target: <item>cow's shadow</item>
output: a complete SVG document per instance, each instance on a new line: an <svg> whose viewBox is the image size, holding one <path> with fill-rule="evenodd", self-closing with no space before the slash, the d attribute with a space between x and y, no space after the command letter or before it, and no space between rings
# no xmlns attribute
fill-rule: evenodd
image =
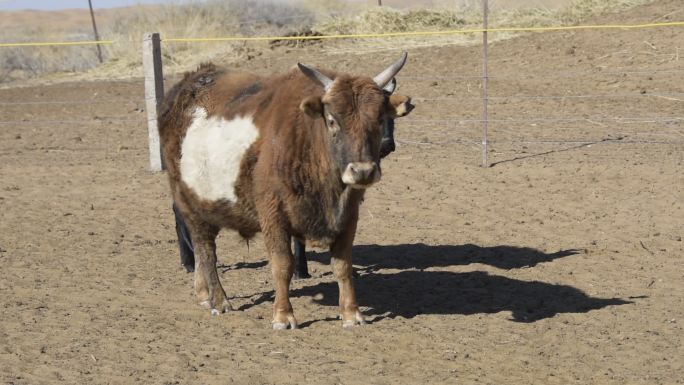
<svg viewBox="0 0 684 385"><path fill-rule="evenodd" d="M426 269L432 267L442 267L473 264L478 263L490 265L502 269L533 267L541 263L550 262L557 259L581 253L581 250L572 249L562 250L548 254L534 248L510 246L501 246L483 247L471 244L457 245L428 245L421 243L415 244L386 245L359 245L353 247L353 259L354 265L367 272L377 271L383 269ZM326 252L307 252L307 259L327 264L330 260L330 254Z"/></svg>
<svg viewBox="0 0 684 385"><path fill-rule="evenodd" d="M478 271L458 273L439 271L422 271L412 270L391 274L380 274L374 273L364 274L356 281L356 291L360 304L369 307L364 313L373 321L397 317L412 318L417 315L426 314L460 314L465 315L511 311L511 321L522 322L533 322L562 313L583 313L608 306L626 304L631 302L616 298L594 298L571 286L545 283L537 281L523 281ZM294 297L309 296L316 298L314 301L324 306L337 306L338 290L336 282L325 282L295 290L290 294Z"/></svg>
<svg viewBox="0 0 684 385"><path fill-rule="evenodd" d="M218 264L217 268L222 274L228 271L241 269L246 268L260 268L265 266L269 263L266 259L261 261L251 262L240 262L233 264Z"/></svg>
<svg viewBox="0 0 684 385"><path fill-rule="evenodd" d="M364 312L372 322L387 318L403 317L410 318L423 314L458 314L465 315L511 311L511 321L522 322L533 322L562 313L584 313L609 306L632 303L618 298L600 298L592 297L572 286L514 279L481 271L465 272L433 271L429 268L481 263L504 269L529 267L579 253L576 249L547 254L535 249L509 246L483 247L472 245L449 246L445 245L405 244L388 246L370 245L354 246L354 264L359 275L355 282L357 297L361 306L368 308ZM324 306L338 307L338 285L331 277L331 281L303 287L291 291L291 297L313 297L315 302ZM242 310L273 299L273 292L262 293L252 304L242 305ZM310 252L306 255L309 259L329 264L330 254ZM301 324L304 328L316 321Z"/></svg>

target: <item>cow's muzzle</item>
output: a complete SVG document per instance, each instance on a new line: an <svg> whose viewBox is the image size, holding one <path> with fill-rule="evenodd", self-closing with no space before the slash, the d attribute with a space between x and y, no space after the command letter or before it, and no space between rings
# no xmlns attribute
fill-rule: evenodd
<svg viewBox="0 0 684 385"><path fill-rule="evenodd" d="M381 172L376 162L353 162L348 164L342 176L342 181L346 184L354 188L363 189L368 187L380 180Z"/></svg>

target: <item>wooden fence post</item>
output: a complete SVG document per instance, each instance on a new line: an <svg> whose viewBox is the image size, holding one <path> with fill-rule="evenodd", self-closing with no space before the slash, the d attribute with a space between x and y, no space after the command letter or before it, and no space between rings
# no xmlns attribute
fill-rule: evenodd
<svg viewBox="0 0 684 385"><path fill-rule="evenodd" d="M159 33L147 33L143 35L142 48L144 77L145 79L145 103L147 114L150 168L152 172L165 170L164 162L162 158L158 128L158 111L164 96L163 78L160 37Z"/></svg>
<svg viewBox="0 0 684 385"><path fill-rule="evenodd" d="M92 5L92 1L88 0L90 12L91 19L94 32L94 36L96 41L100 41L99 35L96 24L95 17ZM96 45L97 49L97 53L99 61L102 65L103 61L102 53L101 49L100 44Z"/></svg>

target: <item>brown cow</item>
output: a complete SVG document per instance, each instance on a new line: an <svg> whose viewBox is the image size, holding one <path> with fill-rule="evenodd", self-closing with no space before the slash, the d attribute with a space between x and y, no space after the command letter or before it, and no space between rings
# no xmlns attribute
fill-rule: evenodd
<svg viewBox="0 0 684 385"><path fill-rule="evenodd" d="M405 53L401 59L373 78L317 70L301 64L296 69L282 75L268 77L232 72L207 63L189 74L169 92L162 108L159 129L173 198L188 227L195 253L195 290L201 304L217 314L231 309L216 269L215 239L221 227L232 229L248 240L261 230L269 254L275 286L273 329L297 328L297 324L289 298L289 286L293 271L293 258L290 246L290 236L317 245L330 247L334 272L339 284L341 317L345 328L364 323L356 301L352 279L351 251L358 218L358 209L367 188L380 179L381 172L379 167L382 119L393 107L382 88L390 82L406 61Z"/></svg>
<svg viewBox="0 0 684 385"><path fill-rule="evenodd" d="M394 131L395 123L395 119L401 117L408 115L414 107L411 103L411 98L403 95L394 94L396 87L396 80L394 79L382 89L390 98L390 103L383 119L383 136L381 141L380 156L381 160L395 150ZM174 203L172 206L176 224L176 230L180 255L181 265L189 272L195 272L195 261L192 243L187 227L184 222L182 216L179 212L177 207ZM309 278L308 267L305 250L305 246L300 240L294 239L293 243L295 268L293 278Z"/></svg>

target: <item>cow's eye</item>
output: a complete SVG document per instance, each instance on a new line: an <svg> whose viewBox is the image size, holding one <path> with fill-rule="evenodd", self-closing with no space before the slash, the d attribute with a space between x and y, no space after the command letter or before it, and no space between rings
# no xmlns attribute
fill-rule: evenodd
<svg viewBox="0 0 684 385"><path fill-rule="evenodd" d="M334 133L338 131L339 129L339 125L336 120L333 116L332 114L327 114L326 119L327 124L330 131Z"/></svg>

